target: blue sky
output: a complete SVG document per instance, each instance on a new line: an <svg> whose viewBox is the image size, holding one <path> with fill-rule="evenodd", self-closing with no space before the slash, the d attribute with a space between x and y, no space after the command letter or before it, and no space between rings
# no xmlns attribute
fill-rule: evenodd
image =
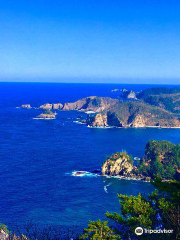
<svg viewBox="0 0 180 240"><path fill-rule="evenodd" d="M97 82L117 82L140 83L171 83L180 84L180 0L128 0L95 0L5 0L0 0L0 81L30 81Z"/></svg>

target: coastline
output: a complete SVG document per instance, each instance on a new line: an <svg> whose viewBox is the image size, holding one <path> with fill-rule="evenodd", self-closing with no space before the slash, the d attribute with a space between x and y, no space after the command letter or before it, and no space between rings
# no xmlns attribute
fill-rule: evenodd
<svg viewBox="0 0 180 240"><path fill-rule="evenodd" d="M106 175L108 174L103 175L99 173L95 173L87 171L75 171L75 170L71 172L71 176L76 177L90 177L94 176L95 177L99 176L100 177L111 178L115 178L121 180L129 180L127 181L131 180L135 181L150 182L150 180L148 181L141 178L135 178L120 176L121 175L114 176Z"/></svg>
<svg viewBox="0 0 180 240"><path fill-rule="evenodd" d="M88 125L86 126L90 128L93 128L97 129L95 128L104 129L114 128L125 129L144 129L149 128L164 129L180 129L180 127L166 127L152 126L138 127L134 127L128 126L124 127L110 126L97 127L93 127L93 126Z"/></svg>
<svg viewBox="0 0 180 240"><path fill-rule="evenodd" d="M138 181L150 183L148 182L154 182L154 180L153 179L147 180L146 180L143 178L135 178L122 176L118 175L114 176L115 175L111 176L106 174L104 175L100 174L87 171L74 171L76 170L72 171L70 175L74 177L98 177L113 178L121 180L134 181ZM162 182L170 182L170 180L166 179L162 179Z"/></svg>

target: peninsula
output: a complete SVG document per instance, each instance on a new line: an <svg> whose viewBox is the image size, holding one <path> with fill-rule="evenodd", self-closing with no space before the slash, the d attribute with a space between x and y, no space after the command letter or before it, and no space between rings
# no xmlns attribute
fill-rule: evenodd
<svg viewBox="0 0 180 240"><path fill-rule="evenodd" d="M140 128L145 127L168 128L180 128L180 88L167 89L169 88L152 88L136 93L131 91L127 94L123 95L124 99L105 97L92 96L81 99L75 102L67 103L47 103L42 105L38 107L39 109L69 111L73 110L80 111L88 113L86 120L83 120L87 126L92 127L129 127Z"/></svg>

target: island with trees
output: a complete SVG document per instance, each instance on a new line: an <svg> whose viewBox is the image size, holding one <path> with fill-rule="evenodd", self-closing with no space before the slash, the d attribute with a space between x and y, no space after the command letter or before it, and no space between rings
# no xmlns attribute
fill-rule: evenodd
<svg viewBox="0 0 180 240"><path fill-rule="evenodd" d="M180 144L174 144L170 142L166 141L160 141L150 140L146 145L145 150L145 154L137 163L135 167L133 164L133 160L132 156L127 154L125 151L116 153L109 157L107 159L102 165L101 174L111 176L117 176L123 179L132 179L148 181L157 177L161 178L163 181L167 181L171 179L180 180Z"/></svg>

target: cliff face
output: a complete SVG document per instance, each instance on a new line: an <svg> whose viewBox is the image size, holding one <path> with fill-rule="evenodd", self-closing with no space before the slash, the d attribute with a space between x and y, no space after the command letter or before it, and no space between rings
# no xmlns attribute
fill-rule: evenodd
<svg viewBox="0 0 180 240"><path fill-rule="evenodd" d="M89 116L86 122L86 123L88 126L97 127L106 127L108 126L107 119L107 115L103 115L100 113L99 113L94 116Z"/></svg>
<svg viewBox="0 0 180 240"><path fill-rule="evenodd" d="M135 101L127 101L105 97L99 97L93 96L84 98L75 102L61 104L63 103L44 104L39 107L41 109L49 109L47 110L55 109L65 111L76 110L86 112L91 112L96 113L93 115L89 115L86 122L88 126L97 127L106 127L110 126L123 127L134 127L138 128L143 127L162 127L171 128L175 127L180 128L180 118L173 113L180 111L180 94L177 89L173 89L169 90L163 88L157 88L156 90L150 89L141 92L136 96L142 100ZM162 100L155 101L157 106L151 102L151 104L148 103L148 100L152 93L161 94L157 97ZM134 92L125 90L124 93L128 92L128 97L135 97ZM172 92L168 96L172 95L171 97L171 101L168 103L167 93ZM21 106L28 108L31 106L27 104ZM172 111L167 111L167 109L171 109Z"/></svg>
<svg viewBox="0 0 180 240"><path fill-rule="evenodd" d="M122 97L128 99L138 99L136 97L136 93L135 92L131 90L132 91L129 91L125 89L123 89L121 96Z"/></svg>
<svg viewBox="0 0 180 240"><path fill-rule="evenodd" d="M103 111L108 108L116 104L118 101L117 99L113 99L108 97L102 97L90 96L92 97L87 97L82 99L75 102L62 104L61 103L53 104L49 104L49 103L41 105L39 108L44 109L52 109L69 110L74 110L87 111L91 111L98 112Z"/></svg>
<svg viewBox="0 0 180 240"><path fill-rule="evenodd" d="M147 104L139 101L134 102L124 101L119 101L117 104L106 110L102 112L101 113L101 119L107 118L107 126L129 127L180 127L180 120L173 114L167 111ZM93 116L88 118L88 125L92 126L96 125L96 116ZM98 121L98 126L102 125L103 126L104 126L104 122L102 121Z"/></svg>
<svg viewBox="0 0 180 240"><path fill-rule="evenodd" d="M180 146L178 143L177 145L170 142L164 140L160 141L150 140L146 145L145 150L145 154L143 158L137 163L137 167L133 167L133 162L130 156L125 152L118 152L109 157L103 164L101 170L101 175L118 176L124 178L131 178L144 180L149 181L151 177L153 180L155 175L165 181L172 179L180 180Z"/></svg>
<svg viewBox="0 0 180 240"><path fill-rule="evenodd" d="M40 106L39 108L44 109L52 109L67 110L71 110L88 111L99 112L103 111L108 108L113 106L114 105L119 101L118 99L114 99L107 97L102 97L90 96L92 97L87 97L82 99L75 102L62 104L60 103L54 104L50 104L48 103Z"/></svg>
<svg viewBox="0 0 180 240"><path fill-rule="evenodd" d="M57 109L61 110L63 108L63 104L60 103L52 104L47 103L42 105L38 108L43 109L48 109L46 110L50 109L48 110L53 109L59 110Z"/></svg>
<svg viewBox="0 0 180 240"><path fill-rule="evenodd" d="M112 157L105 161L105 162L102 167L102 172L101 170L102 175L106 175L105 174L112 176L121 175L126 175L132 171L133 169L133 168L132 164L128 162L129 158L129 157L126 153L122 153L118 154L119 153L115 154ZM115 158L116 156L117 154L117 159ZM116 159L113 159L114 158Z"/></svg>
<svg viewBox="0 0 180 240"><path fill-rule="evenodd" d="M117 117L115 113L105 112L107 113L103 113L91 114L87 117L86 123L88 126L95 127L109 127L107 126L123 127L122 123L120 121Z"/></svg>
<svg viewBox="0 0 180 240"><path fill-rule="evenodd" d="M122 153L117 153L113 155L106 160L102 166L101 171L101 173L102 175L117 176L124 178L128 178L144 179L144 176L140 175L137 168L133 166L132 160L126 152L120 152Z"/></svg>

